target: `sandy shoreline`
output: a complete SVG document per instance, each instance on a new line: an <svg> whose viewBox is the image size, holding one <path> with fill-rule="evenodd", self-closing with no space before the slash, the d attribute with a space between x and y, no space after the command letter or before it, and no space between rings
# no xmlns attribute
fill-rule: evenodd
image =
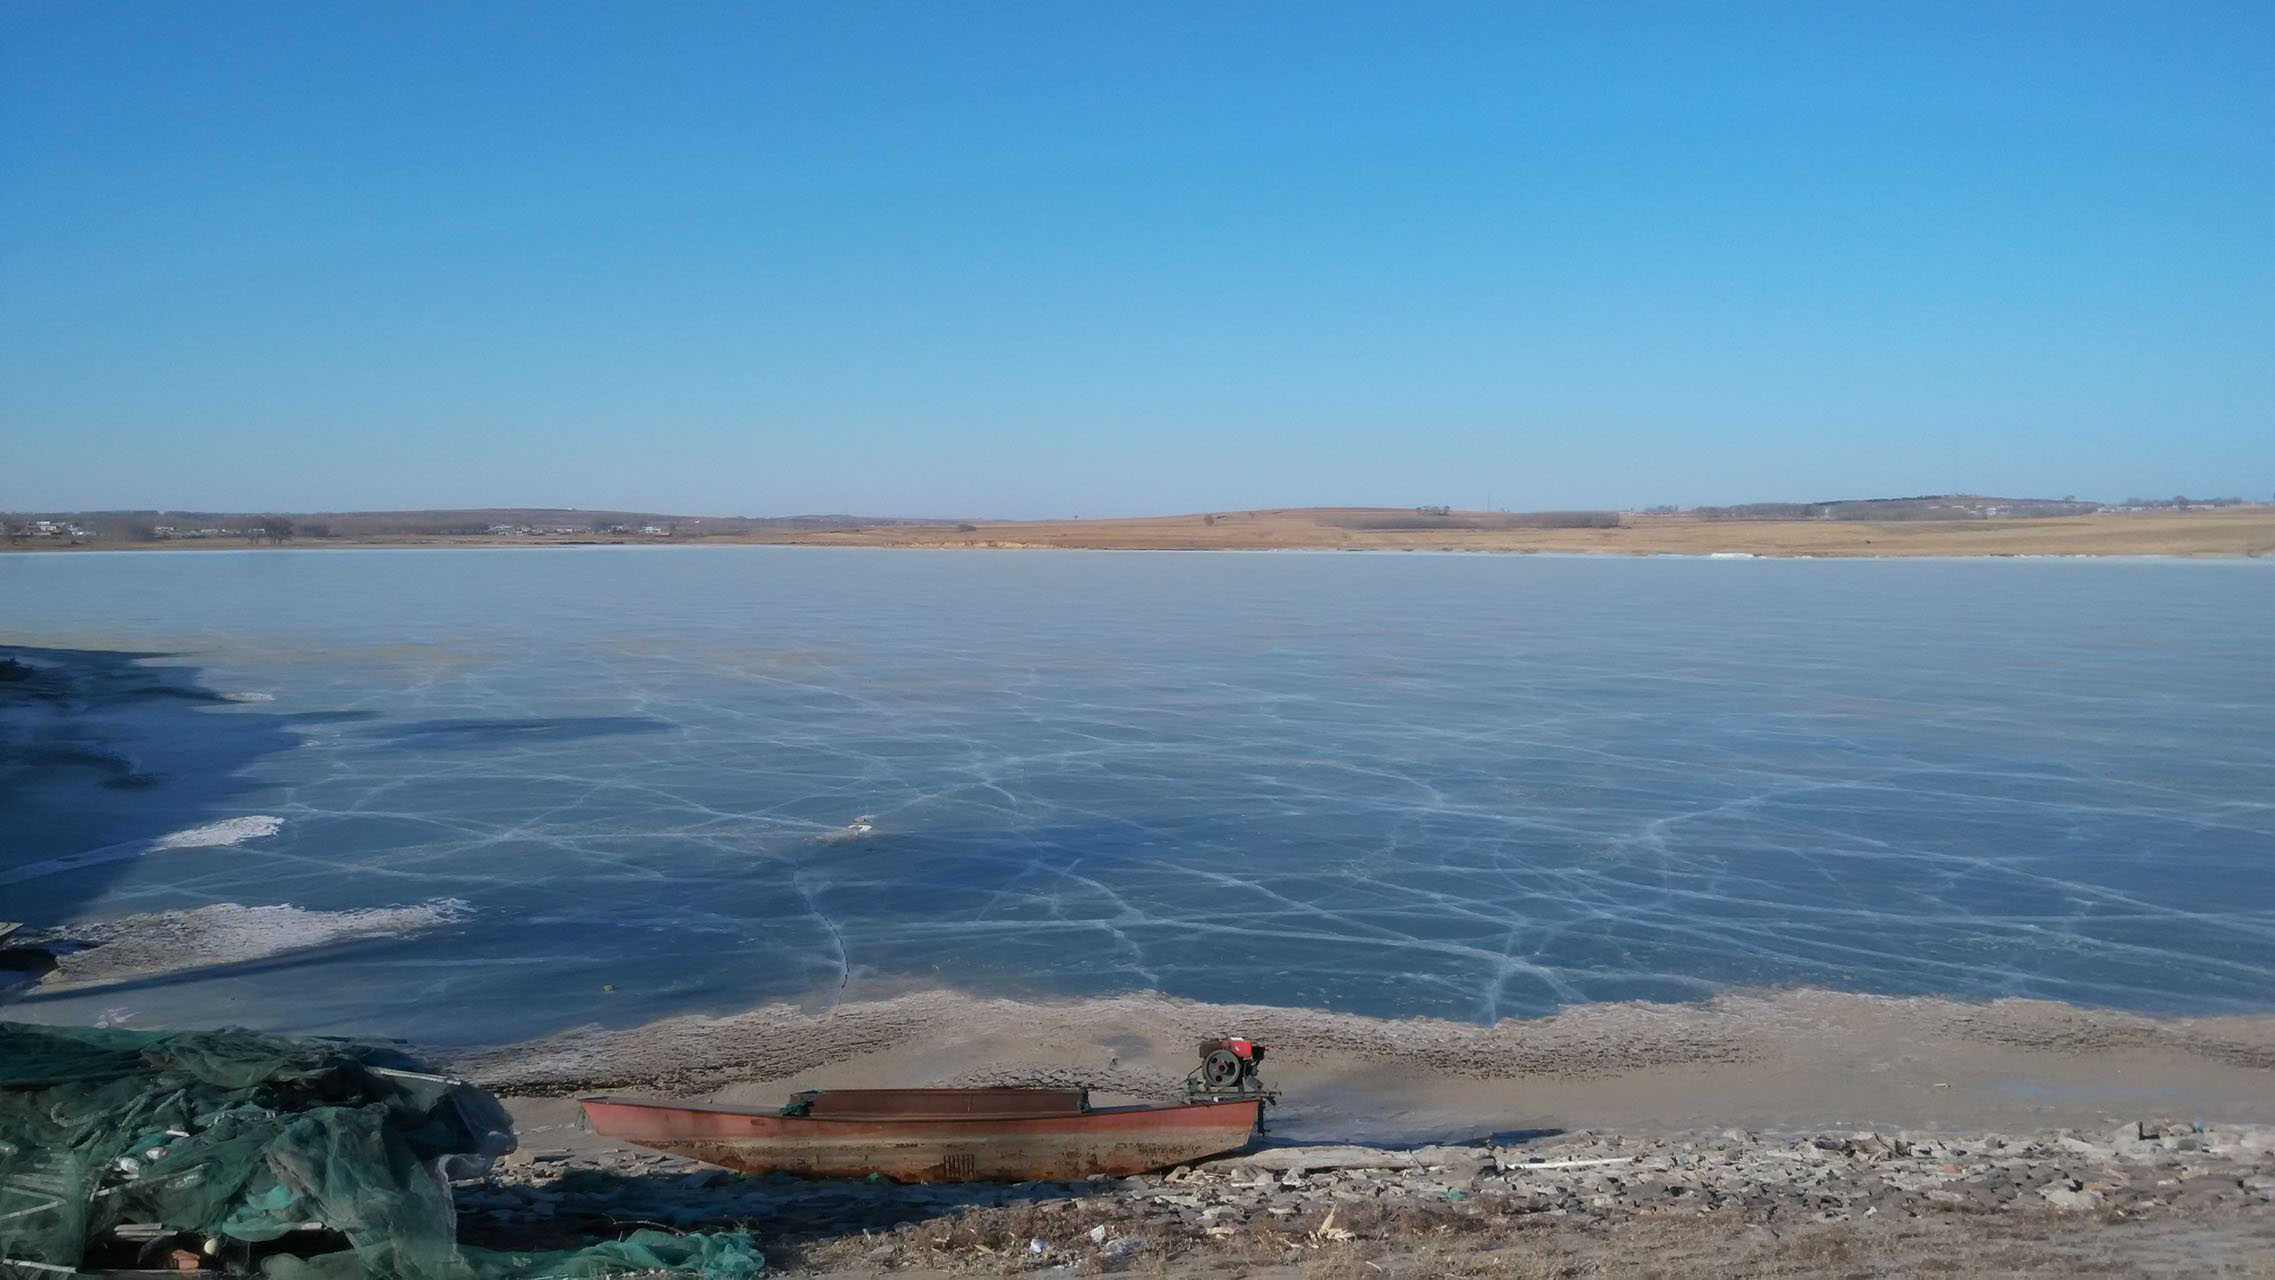
<svg viewBox="0 0 2275 1280"><path fill-rule="evenodd" d="M562 1095L606 1089L771 1105L801 1087L1079 1083L1115 1100L1177 1097L1198 1038L1235 1031L1272 1045L1266 1076L1286 1097L1270 1123L1288 1141L1468 1141L1511 1132L1598 1129L1654 1134L1741 1127L1760 1130L2102 1126L2153 1115L2230 1123L2275 1123L2275 1015L2163 1020L2044 1002L2004 1000L1983 1004L1807 991L1722 997L1699 1005L1625 1004L1574 1007L1551 1017L1481 1025L1425 1019L1386 1020L1300 1009L1207 1005L1148 994L1054 1003L1013 1002L938 991L811 1012L783 1004L722 1018L676 1017L628 1031L589 1030L451 1056L451 1066L501 1093Z"/></svg>

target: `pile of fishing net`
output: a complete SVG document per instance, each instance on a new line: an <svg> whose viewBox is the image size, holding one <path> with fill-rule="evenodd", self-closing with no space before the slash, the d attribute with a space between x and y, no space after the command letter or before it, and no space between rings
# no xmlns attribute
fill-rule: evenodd
<svg viewBox="0 0 2275 1280"><path fill-rule="evenodd" d="M726 1277L754 1276L764 1268L756 1247L743 1233L677 1236L655 1230L559 1253L513 1253L459 1247L449 1182L480 1174L513 1144L510 1121L487 1093L432 1074L388 1048L342 1041L285 1038L234 1030L168 1033L0 1024L0 1277L58 1275L115 1260L139 1238L172 1257L188 1242L207 1267L263 1274L275 1280L473 1280L667 1271ZM142 1257L125 1265L164 1266L167 1260Z"/></svg>

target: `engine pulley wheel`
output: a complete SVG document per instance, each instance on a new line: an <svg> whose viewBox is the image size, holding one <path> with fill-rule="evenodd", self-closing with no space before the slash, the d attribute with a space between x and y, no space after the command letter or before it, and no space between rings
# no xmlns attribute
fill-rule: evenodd
<svg viewBox="0 0 2275 1280"><path fill-rule="evenodd" d="M1239 1084L1245 1073L1245 1065L1238 1055L1227 1049L1218 1049L1208 1054L1203 1063L1203 1081L1211 1088L1232 1088Z"/></svg>

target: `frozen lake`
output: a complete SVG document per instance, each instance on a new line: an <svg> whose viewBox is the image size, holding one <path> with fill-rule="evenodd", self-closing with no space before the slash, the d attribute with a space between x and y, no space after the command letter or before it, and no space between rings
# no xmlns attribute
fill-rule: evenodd
<svg viewBox="0 0 2275 1280"><path fill-rule="evenodd" d="M91 764L43 757L0 775L0 918L50 923L229 902L332 910L458 901L447 928L17 1007L23 1016L369 1031L440 1041L504 1040L580 1024L940 985L1022 997L1152 989L1202 999L1490 1020L1592 1001L1688 999L1739 986L2044 998L2167 1013L2275 1010L2275 562L1727 561L1430 555L927 552L728 547L0 555L0 645L159 653L172 678L244 701L149 697L87 711L75 730ZM263 817L229 828L238 844L156 848L182 829ZM92 849L90 866L40 868Z"/></svg>

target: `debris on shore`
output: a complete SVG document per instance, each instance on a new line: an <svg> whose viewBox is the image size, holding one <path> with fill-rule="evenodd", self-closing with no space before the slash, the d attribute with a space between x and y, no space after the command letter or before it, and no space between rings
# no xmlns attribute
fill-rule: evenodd
<svg viewBox="0 0 2275 1280"><path fill-rule="evenodd" d="M1326 1251L1393 1261L1425 1243L1481 1257L1550 1229L1644 1240L1671 1222L1771 1231L1907 1223L1987 1240L2014 1226L2178 1222L2275 1235L2275 1127L2132 1124L2106 1134L1716 1134L1652 1138L1575 1132L1517 1145L1272 1148L1135 1177L1010 1184L929 1184L753 1177L637 1150L529 1150L507 1157L489 1179L457 1187L461 1229L469 1241L533 1247L637 1220L685 1231L744 1228L766 1243L770 1264L795 1271L1103 1269L1304 1263Z"/></svg>

